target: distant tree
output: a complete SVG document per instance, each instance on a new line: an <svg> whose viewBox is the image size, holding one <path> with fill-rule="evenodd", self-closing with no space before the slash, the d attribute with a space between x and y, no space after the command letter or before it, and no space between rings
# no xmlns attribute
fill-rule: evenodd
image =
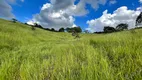
<svg viewBox="0 0 142 80"><path fill-rule="evenodd" d="M56 32L57 31L53 28L52 27L50 31Z"/></svg>
<svg viewBox="0 0 142 80"><path fill-rule="evenodd" d="M32 30L35 30L37 28L35 27L40 28L40 25L36 23L33 24L35 25L31 25Z"/></svg>
<svg viewBox="0 0 142 80"><path fill-rule="evenodd" d="M75 36L75 40L77 38L80 38L79 33L74 30L72 32L72 36Z"/></svg>
<svg viewBox="0 0 142 80"><path fill-rule="evenodd" d="M79 27L75 27L71 28L66 28L66 31L72 33L70 32L74 32L81 33L82 31L83 30Z"/></svg>
<svg viewBox="0 0 142 80"><path fill-rule="evenodd" d="M116 31L116 29L112 27L108 26L105 26L104 29L104 33L111 33Z"/></svg>
<svg viewBox="0 0 142 80"><path fill-rule="evenodd" d="M49 28L44 28L44 30L51 31Z"/></svg>
<svg viewBox="0 0 142 80"><path fill-rule="evenodd" d="M64 32L66 30L64 28L60 28L59 31L60 32Z"/></svg>
<svg viewBox="0 0 142 80"><path fill-rule="evenodd" d="M116 30L121 31L127 29L128 29L128 24L120 23L122 24L118 24L116 27Z"/></svg>
<svg viewBox="0 0 142 80"><path fill-rule="evenodd" d="M71 28L66 28L66 31L70 33L74 30Z"/></svg>
<svg viewBox="0 0 142 80"><path fill-rule="evenodd" d="M15 23L18 21L17 19L13 18L12 17L12 22Z"/></svg>
<svg viewBox="0 0 142 80"><path fill-rule="evenodd" d="M75 27L72 29L78 33L81 33L82 31L83 30L79 27Z"/></svg>
<svg viewBox="0 0 142 80"><path fill-rule="evenodd" d="M138 24L142 23L142 11L136 19L136 24L134 25L138 26Z"/></svg>
<svg viewBox="0 0 142 80"><path fill-rule="evenodd" d="M27 25L29 24L25 23L23 24Z"/></svg>
<svg viewBox="0 0 142 80"><path fill-rule="evenodd" d="M53 28L49 29L51 28L42 28L45 30L55 32L59 32L57 31Z"/></svg>
<svg viewBox="0 0 142 80"><path fill-rule="evenodd" d="M40 28L43 29L43 28L40 24L34 23L34 27Z"/></svg>
<svg viewBox="0 0 142 80"><path fill-rule="evenodd" d="M104 34L106 32L93 32L96 34Z"/></svg>
<svg viewBox="0 0 142 80"><path fill-rule="evenodd" d="M142 27L135 27L137 28L133 28L136 29L142 29Z"/></svg>

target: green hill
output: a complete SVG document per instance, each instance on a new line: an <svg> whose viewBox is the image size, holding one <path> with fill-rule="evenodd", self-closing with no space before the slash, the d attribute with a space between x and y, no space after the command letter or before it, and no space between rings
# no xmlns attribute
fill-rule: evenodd
<svg viewBox="0 0 142 80"><path fill-rule="evenodd" d="M10 21L0 19L0 80L141 80L142 78L142 29L138 29L134 30L120 32L108 34L81 34L81 39L75 39L68 33L63 33L51 32L44 30L36 28L36 30L32 30L31 27L24 24L18 23L14 23Z"/></svg>

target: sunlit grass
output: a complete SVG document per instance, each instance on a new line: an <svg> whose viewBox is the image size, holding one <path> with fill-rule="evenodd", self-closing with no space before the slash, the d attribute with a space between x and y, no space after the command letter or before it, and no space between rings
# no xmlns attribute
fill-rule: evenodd
<svg viewBox="0 0 142 80"><path fill-rule="evenodd" d="M61 33L51 32L39 29L33 31L30 27L23 24L9 22L11 21L0 20L0 80L141 80L142 78L142 30L140 29L134 31L134 32L130 31L126 31L109 34L98 34L100 35L92 34L81 34L81 39L75 39L68 33Z"/></svg>

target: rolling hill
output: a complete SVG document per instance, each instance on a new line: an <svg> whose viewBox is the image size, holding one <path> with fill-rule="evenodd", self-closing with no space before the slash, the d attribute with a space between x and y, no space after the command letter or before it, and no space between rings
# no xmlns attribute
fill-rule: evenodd
<svg viewBox="0 0 142 80"><path fill-rule="evenodd" d="M30 26L20 23L15 23L6 20L0 19L0 80L141 80L142 78L142 29L138 29L108 34L80 34L81 38L79 39L74 39L70 33L65 33L51 32L44 30L36 28L36 30L32 30Z"/></svg>

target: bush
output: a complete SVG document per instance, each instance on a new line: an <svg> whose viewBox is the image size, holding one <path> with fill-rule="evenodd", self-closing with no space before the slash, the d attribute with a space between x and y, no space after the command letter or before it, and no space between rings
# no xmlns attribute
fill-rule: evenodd
<svg viewBox="0 0 142 80"><path fill-rule="evenodd" d="M128 29L128 24L120 23L122 24L118 24L116 27L116 30L121 31L127 29Z"/></svg>
<svg viewBox="0 0 142 80"><path fill-rule="evenodd" d="M72 28L66 28L66 31L69 32L74 32L74 31L78 33L81 33L82 31L83 30L79 27L74 27Z"/></svg>
<svg viewBox="0 0 142 80"><path fill-rule="evenodd" d="M112 27L108 26L104 27L104 33L111 33L116 31L116 29Z"/></svg>
<svg viewBox="0 0 142 80"><path fill-rule="evenodd" d="M13 18L12 17L12 22L15 23L18 21L17 19Z"/></svg>
<svg viewBox="0 0 142 80"><path fill-rule="evenodd" d="M60 32L64 32L64 28L60 28L59 31Z"/></svg>

